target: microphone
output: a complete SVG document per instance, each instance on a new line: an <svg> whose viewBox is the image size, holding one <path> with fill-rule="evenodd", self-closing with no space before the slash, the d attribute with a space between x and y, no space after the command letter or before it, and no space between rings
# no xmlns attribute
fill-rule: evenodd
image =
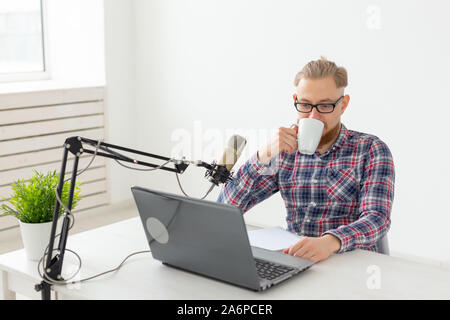
<svg viewBox="0 0 450 320"><path fill-rule="evenodd" d="M229 140L221 159L218 164L219 165L225 166L228 171L232 171L231 170L237 161L237 160L240 156L246 144L246 140L244 137L237 135L233 135Z"/></svg>
<svg viewBox="0 0 450 320"><path fill-rule="evenodd" d="M233 135L229 140L227 145L221 158L218 163L213 163L211 169L207 171L205 175L209 180L211 182L217 185L220 183L226 183L232 180L232 174L231 170L234 166L241 154L247 142L245 138L241 136L237 135Z"/></svg>

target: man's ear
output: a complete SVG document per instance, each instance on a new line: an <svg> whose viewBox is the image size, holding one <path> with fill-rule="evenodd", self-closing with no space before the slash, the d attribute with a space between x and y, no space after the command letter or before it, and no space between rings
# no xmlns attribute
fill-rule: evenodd
<svg viewBox="0 0 450 320"><path fill-rule="evenodd" d="M345 95L342 101L341 112L341 116L344 113L348 105L350 100L350 96L349 95Z"/></svg>

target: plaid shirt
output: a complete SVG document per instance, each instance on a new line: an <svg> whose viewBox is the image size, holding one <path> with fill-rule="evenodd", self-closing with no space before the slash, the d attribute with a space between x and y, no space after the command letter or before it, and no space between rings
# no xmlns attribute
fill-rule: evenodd
<svg viewBox="0 0 450 320"><path fill-rule="evenodd" d="M353 250L357 248L373 251L378 251L376 242L388 232L390 225L390 216L394 195L394 166L391 153L387 145L374 135L349 130L342 124L339 137L331 148L323 154L304 155L297 151L291 154L282 151L265 166L259 161L256 153L240 167L232 180L222 188L217 201L239 206L244 213L257 204L279 191L284 201L287 212L286 219L288 231L304 236L317 237L329 233L341 240L341 247L338 253Z"/></svg>

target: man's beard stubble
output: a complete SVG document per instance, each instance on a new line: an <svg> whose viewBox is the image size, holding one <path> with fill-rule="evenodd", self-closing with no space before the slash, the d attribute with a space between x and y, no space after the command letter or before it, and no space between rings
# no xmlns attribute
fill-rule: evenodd
<svg viewBox="0 0 450 320"><path fill-rule="evenodd" d="M322 147L335 141L339 135L341 128L341 123L339 122L335 127L323 136L322 137L319 143L318 149L320 149Z"/></svg>

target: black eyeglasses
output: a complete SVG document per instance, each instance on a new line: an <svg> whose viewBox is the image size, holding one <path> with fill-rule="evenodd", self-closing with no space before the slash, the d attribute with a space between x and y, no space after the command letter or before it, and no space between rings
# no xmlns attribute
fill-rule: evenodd
<svg viewBox="0 0 450 320"><path fill-rule="evenodd" d="M297 97L295 97L294 105L297 111L303 113L310 113L313 109L314 107L320 113L332 113L334 110L337 104L339 104L342 100L344 96L341 96L335 103L317 104L314 105L312 104L300 102L297 101Z"/></svg>

